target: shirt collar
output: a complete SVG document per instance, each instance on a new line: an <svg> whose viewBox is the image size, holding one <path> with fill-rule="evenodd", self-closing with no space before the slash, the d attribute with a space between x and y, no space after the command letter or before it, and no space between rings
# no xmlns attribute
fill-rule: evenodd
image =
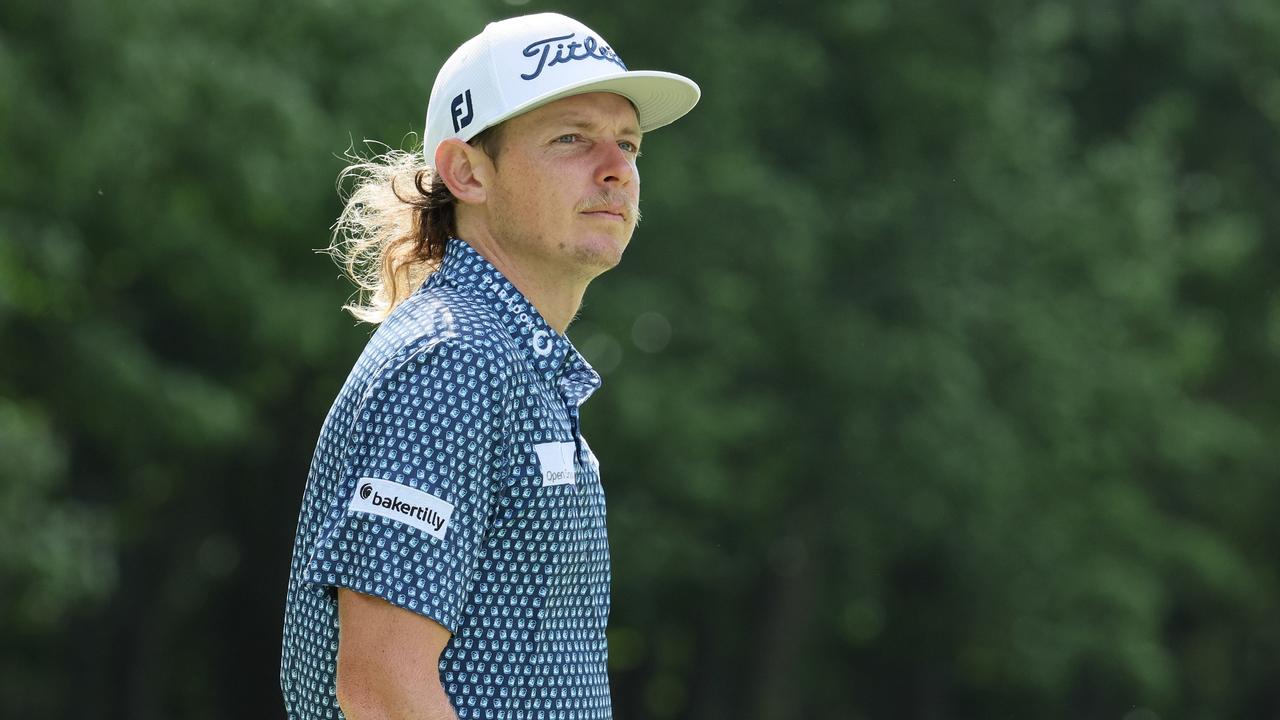
<svg viewBox="0 0 1280 720"><path fill-rule="evenodd" d="M553 382L564 391L567 397L579 405L601 385L600 376L581 355L566 336L552 328L519 290L488 260L463 240L452 238L447 241L441 268L431 276L433 281L446 283L455 287L471 289L491 302L507 331L535 369L547 382Z"/></svg>

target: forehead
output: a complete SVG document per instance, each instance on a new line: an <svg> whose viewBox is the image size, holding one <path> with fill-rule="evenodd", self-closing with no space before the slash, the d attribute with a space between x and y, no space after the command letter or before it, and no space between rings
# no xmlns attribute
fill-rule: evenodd
<svg viewBox="0 0 1280 720"><path fill-rule="evenodd" d="M627 98L610 92L598 92L572 96L554 101L511 119L508 123L511 130L535 130L557 125L573 125L588 126L610 131L618 134L641 135L635 108Z"/></svg>

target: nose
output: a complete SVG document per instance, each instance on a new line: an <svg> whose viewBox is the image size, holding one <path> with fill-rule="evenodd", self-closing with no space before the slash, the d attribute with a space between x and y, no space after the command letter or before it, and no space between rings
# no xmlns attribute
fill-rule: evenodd
<svg viewBox="0 0 1280 720"><path fill-rule="evenodd" d="M637 171L634 162L634 156L624 151L615 143L600 143L602 148L596 171L596 182L603 186L626 186L636 180Z"/></svg>

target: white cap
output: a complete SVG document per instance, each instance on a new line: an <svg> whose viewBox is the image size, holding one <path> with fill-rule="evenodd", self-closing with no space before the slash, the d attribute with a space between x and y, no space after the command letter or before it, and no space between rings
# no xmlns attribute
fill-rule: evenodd
<svg viewBox="0 0 1280 720"><path fill-rule="evenodd" d="M434 165L434 153L440 142L450 137L467 141L485 129L554 100L589 92L611 92L628 98L636 108L642 133L673 122L693 108L701 96L698 85L684 76L658 71L630 71L602 37L581 23L558 13L541 13L490 23L482 32L459 47L441 68L430 95L425 132L424 153L428 165Z"/></svg>

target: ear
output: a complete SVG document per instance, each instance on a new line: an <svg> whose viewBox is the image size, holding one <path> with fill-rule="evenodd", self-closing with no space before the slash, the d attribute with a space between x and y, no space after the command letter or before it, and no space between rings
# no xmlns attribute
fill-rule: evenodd
<svg viewBox="0 0 1280 720"><path fill-rule="evenodd" d="M487 198L487 186L494 174L494 170L492 162L483 151L457 138L450 138L441 142L435 152L435 167L438 174L455 198L465 204L483 204Z"/></svg>

